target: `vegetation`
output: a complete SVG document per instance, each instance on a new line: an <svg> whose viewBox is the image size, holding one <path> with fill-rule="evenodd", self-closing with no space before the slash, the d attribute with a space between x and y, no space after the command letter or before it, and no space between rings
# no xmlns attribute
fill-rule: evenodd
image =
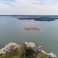
<svg viewBox="0 0 58 58"><path fill-rule="evenodd" d="M43 57L47 58L47 55L40 51L39 51L36 56L36 58L40 58Z"/></svg>
<svg viewBox="0 0 58 58"><path fill-rule="evenodd" d="M24 52L25 56L25 57L32 58L34 58L34 53L35 53L33 49L31 47L27 47L25 50L25 54Z"/></svg>
<svg viewBox="0 0 58 58"><path fill-rule="evenodd" d="M0 55L0 58L24 58L24 57L28 58L40 58L43 54L44 56L46 55L41 52L38 52L36 56L36 57L35 56L36 53L35 52L31 47L22 46L18 48L15 48L17 49L10 51L12 52L9 52L4 55Z"/></svg>
<svg viewBox="0 0 58 58"><path fill-rule="evenodd" d="M11 49L10 52L6 52L5 54L0 54L0 58L44 58L42 57L46 58L49 56L47 54L44 50L40 49L36 51L32 48L34 47L30 47L29 45L29 47L25 45L22 45L14 49ZM10 47L13 48L15 46ZM53 57L53 58L57 58L55 57L57 56ZM54 53L54 55L55 55L55 54Z"/></svg>

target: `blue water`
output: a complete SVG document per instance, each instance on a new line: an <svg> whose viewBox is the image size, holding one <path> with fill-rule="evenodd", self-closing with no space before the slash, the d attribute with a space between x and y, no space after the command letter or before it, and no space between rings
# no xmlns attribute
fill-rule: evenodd
<svg viewBox="0 0 58 58"><path fill-rule="evenodd" d="M0 16L0 48L4 47L4 46L10 42L14 42L20 44L18 43L23 43L27 41L32 41L36 43L36 45L41 45L44 50L48 52L52 52L56 54L57 56L58 54L58 19L57 19L54 21L42 21L28 20L16 20L18 19L11 16ZM31 28L32 27L41 29L38 31L27 31L23 29L25 28L29 28L30 27Z"/></svg>

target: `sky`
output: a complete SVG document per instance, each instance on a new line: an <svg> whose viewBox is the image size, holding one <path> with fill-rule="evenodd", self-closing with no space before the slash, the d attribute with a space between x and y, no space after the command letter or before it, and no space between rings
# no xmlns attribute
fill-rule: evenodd
<svg viewBox="0 0 58 58"><path fill-rule="evenodd" d="M58 0L0 0L0 15L3 15L1 14L6 15L6 14L9 15L7 14L14 15L58 15Z"/></svg>

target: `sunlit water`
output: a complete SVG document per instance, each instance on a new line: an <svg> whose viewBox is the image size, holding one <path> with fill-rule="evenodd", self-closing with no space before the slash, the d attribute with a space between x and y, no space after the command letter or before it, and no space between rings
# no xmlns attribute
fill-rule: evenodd
<svg viewBox="0 0 58 58"><path fill-rule="evenodd" d="M27 20L17 20L16 18L8 16L0 16L0 48L5 47L3 46L10 42L14 42L20 44L18 43L23 43L27 41L32 41L36 43L36 45L41 45L44 50L48 52L52 52L56 54L57 56L58 54L58 20L52 21L41 21ZM35 31L27 31L23 29L26 28L30 28L28 27L33 28L31 27L35 28L39 28L41 30Z"/></svg>

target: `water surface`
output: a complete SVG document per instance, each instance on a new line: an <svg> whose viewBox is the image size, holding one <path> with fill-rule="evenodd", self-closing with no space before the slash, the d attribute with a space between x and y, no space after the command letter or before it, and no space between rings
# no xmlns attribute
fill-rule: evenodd
<svg viewBox="0 0 58 58"><path fill-rule="evenodd" d="M52 21L42 21L28 20L16 20L18 19L11 16L0 16L0 48L3 47L5 47L3 46L10 42L23 43L27 41L32 41L36 43L37 45L41 45L44 50L48 52L52 52L56 54L57 56L58 54L58 20ZM37 31L27 31L23 29L25 28L38 28L41 30Z"/></svg>

